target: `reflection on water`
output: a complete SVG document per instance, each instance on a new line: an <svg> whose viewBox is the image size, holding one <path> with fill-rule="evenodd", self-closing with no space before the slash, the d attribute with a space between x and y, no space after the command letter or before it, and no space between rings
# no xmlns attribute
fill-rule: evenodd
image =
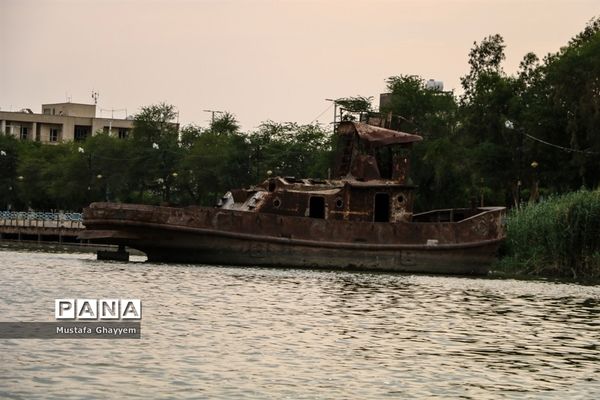
<svg viewBox="0 0 600 400"><path fill-rule="evenodd" d="M141 341L59 340L0 340L0 397L28 398L183 397L231 398L315 398L450 397L481 398L493 397L596 398L600 395L600 320L600 287L528 281L322 271L99 262L91 255L0 251L0 320L53 321L54 298L142 298L144 309Z"/></svg>

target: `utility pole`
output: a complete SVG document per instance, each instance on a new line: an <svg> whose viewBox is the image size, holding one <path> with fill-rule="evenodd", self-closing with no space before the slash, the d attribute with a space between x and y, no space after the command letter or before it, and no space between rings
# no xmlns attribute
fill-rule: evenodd
<svg viewBox="0 0 600 400"><path fill-rule="evenodd" d="M333 122L333 131L335 132L336 125L337 119L337 99L325 99L326 101L330 101L334 103L334 110L333 117L334 115Z"/></svg>
<svg viewBox="0 0 600 400"><path fill-rule="evenodd" d="M224 113L223 111L213 110L204 110L202 111L211 113L211 125L214 124L215 120L215 114L220 113Z"/></svg>

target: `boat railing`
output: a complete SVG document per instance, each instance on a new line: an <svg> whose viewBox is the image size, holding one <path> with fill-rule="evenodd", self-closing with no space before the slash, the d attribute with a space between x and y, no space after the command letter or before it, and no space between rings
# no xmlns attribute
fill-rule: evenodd
<svg viewBox="0 0 600 400"><path fill-rule="evenodd" d="M437 223L454 222L461 222L480 215L484 213L503 210L505 207L479 207L477 208L465 208L443 209L433 210L425 212L413 214L412 219L413 222Z"/></svg>

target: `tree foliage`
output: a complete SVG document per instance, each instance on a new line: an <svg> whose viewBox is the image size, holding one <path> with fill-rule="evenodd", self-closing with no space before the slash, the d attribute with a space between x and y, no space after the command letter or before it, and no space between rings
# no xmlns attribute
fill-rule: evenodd
<svg viewBox="0 0 600 400"><path fill-rule="evenodd" d="M600 19L594 19L564 47L541 60L531 52L524 56L515 75L505 74L503 67L505 44L501 35L490 35L473 45L468 57L469 71L461 80L463 92L460 96L428 90L420 76L403 75L391 77L387 81L391 99L381 110L400 116L402 130L422 135L426 139L414 148L412 180L419 187L418 208L425 208L473 203L516 205L530 198L535 200L538 190L545 194L576 190L581 187L596 188L600 180L600 63Z"/></svg>
<svg viewBox="0 0 600 400"><path fill-rule="evenodd" d="M351 113L367 112L372 110L372 97L358 96L351 97L339 98L335 100L336 104L342 108L342 109Z"/></svg>
<svg viewBox="0 0 600 400"><path fill-rule="evenodd" d="M175 108L167 103L145 107L135 116L133 134L128 140L102 133L91 136L83 142L72 142L48 145L27 141L20 141L9 135L0 134L0 184L4 190L0 192L1 207L5 209L50 209L79 210L94 201L111 201L156 204L160 203L214 205L225 192L233 188L245 187L265 179L268 171L283 175L326 177L330 159L330 135L319 125L301 125L294 123L265 122L254 132L240 132L238 123L234 115L228 112L220 114L206 129L192 124L179 129L175 121Z"/></svg>

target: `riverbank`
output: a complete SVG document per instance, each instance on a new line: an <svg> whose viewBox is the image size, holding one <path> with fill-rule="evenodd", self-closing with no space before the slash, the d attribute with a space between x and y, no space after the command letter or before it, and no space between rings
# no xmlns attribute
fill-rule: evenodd
<svg viewBox="0 0 600 400"><path fill-rule="evenodd" d="M512 210L507 217L507 237L501 258L494 267L500 274L568 278L579 280L600 280L600 190L590 191L582 190L562 195L551 197L541 203L527 205L517 210Z"/></svg>

